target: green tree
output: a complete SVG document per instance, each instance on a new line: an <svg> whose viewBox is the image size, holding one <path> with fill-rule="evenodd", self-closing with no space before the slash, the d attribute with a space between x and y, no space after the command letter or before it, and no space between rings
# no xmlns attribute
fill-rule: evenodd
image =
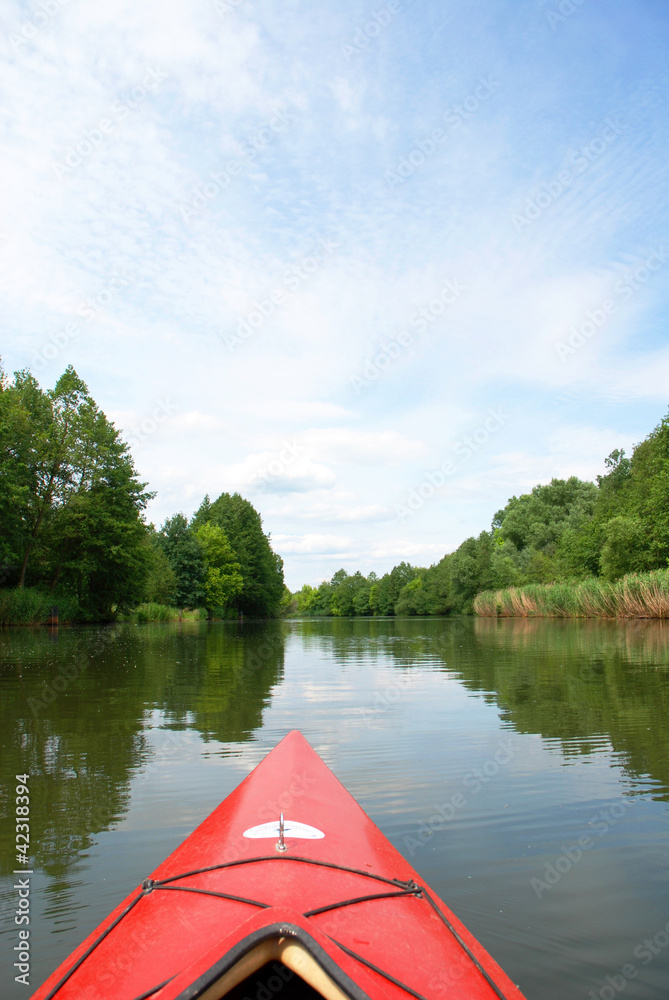
<svg viewBox="0 0 669 1000"><path fill-rule="evenodd" d="M0 535L0 564L3 568L2 585L7 586L18 581L26 539L27 524L25 518L30 489L33 483L33 434L38 422L38 412L31 413L27 393L22 394L19 387L22 382L28 380L33 400L33 410L48 411L48 406L38 385L27 373L17 373L13 385L0 367L0 521L2 528Z"/></svg>
<svg viewBox="0 0 669 1000"><path fill-rule="evenodd" d="M666 566L669 560L669 415L664 417L644 441L635 447L630 463L629 476L621 493L623 513L642 523L646 538L643 554L639 559L639 569L652 569Z"/></svg>
<svg viewBox="0 0 669 1000"><path fill-rule="evenodd" d="M316 588L308 584L304 584L301 589L295 594L296 602L296 610L301 615L311 615L317 600L317 593Z"/></svg>
<svg viewBox="0 0 669 1000"><path fill-rule="evenodd" d="M481 532L478 538L471 537L463 542L450 557L448 563L451 581L450 594L451 606L456 612L471 613L473 600L478 592L489 588L492 582L492 573L491 564L493 549L493 536L487 532Z"/></svg>
<svg viewBox="0 0 669 1000"><path fill-rule="evenodd" d="M158 534L158 539L176 579L175 597L178 608L193 608L202 606L205 601L205 593L204 589L207 572L204 554L200 543L184 514L180 513L167 519Z"/></svg>
<svg viewBox="0 0 669 1000"><path fill-rule="evenodd" d="M403 561L388 573L384 574L378 582L374 596L375 606L380 616L395 615L395 607L403 587L413 579L418 573L417 568L413 567L408 563Z"/></svg>
<svg viewBox="0 0 669 1000"><path fill-rule="evenodd" d="M358 571L351 576L342 569L333 576L332 581L333 590L330 605L332 615L340 617L353 616L360 614L366 614L368 609L370 588L364 576Z"/></svg>
<svg viewBox="0 0 669 1000"><path fill-rule="evenodd" d="M92 399L85 384L70 365L50 392L44 392L28 372L17 372L11 384L3 374L0 378L0 456L1 470L0 506L6 533L2 555L15 563L19 589L28 583L76 595L79 605L88 617L107 616L114 605L127 606L140 596L146 571L146 528L141 517L151 495L138 480L128 447Z"/></svg>
<svg viewBox="0 0 669 1000"><path fill-rule="evenodd" d="M157 538L155 530L152 524L149 529L150 534L147 540L147 573L144 594L144 600L170 606L176 603L177 578L164 551Z"/></svg>
<svg viewBox="0 0 669 1000"><path fill-rule="evenodd" d="M404 586L401 592L395 607L395 612L396 616L421 615L429 614L429 594L423 583L423 578L419 575Z"/></svg>
<svg viewBox="0 0 669 1000"><path fill-rule="evenodd" d="M208 520L196 530L195 535L203 550L207 568L206 578L204 583L205 605L210 614L216 609L226 610L243 590L243 579L240 571L241 567L226 534L220 526Z"/></svg>
<svg viewBox="0 0 669 1000"><path fill-rule="evenodd" d="M232 544L241 568L243 587L236 599L236 606L246 615L257 617L273 617L278 614L283 596L283 561L271 548L270 539L263 531L261 518L250 502L237 494L223 493L212 503L207 496L196 513L193 523L196 530L206 523L212 522L222 528Z"/></svg>
<svg viewBox="0 0 669 1000"><path fill-rule="evenodd" d="M601 552L601 572L606 579L611 581L638 569L643 560L644 552L647 548L644 527L640 521L624 516L618 516L608 521L604 528L604 540Z"/></svg>
<svg viewBox="0 0 669 1000"><path fill-rule="evenodd" d="M12 484L21 496L20 523L14 532L15 546L20 563L18 584L21 589L25 584L31 557L39 545L43 533L54 510L64 505L72 488L76 433L75 426L77 411L88 402L86 387L70 366L58 381L54 390L44 393L28 370L15 373L14 383L5 387L5 415L8 419L4 436L9 445L4 455L3 470L7 460L15 464L16 476Z"/></svg>
<svg viewBox="0 0 669 1000"><path fill-rule="evenodd" d="M368 616L372 614L372 608L370 602L372 588L374 584L370 580L363 577L363 581L360 585L356 587L353 599L354 612L356 616Z"/></svg>
<svg viewBox="0 0 669 1000"><path fill-rule="evenodd" d="M566 480L552 479L550 484L535 486L529 494L511 498L505 508L497 513L493 520L493 528L498 528L502 538L510 540L519 552L526 547L552 555L565 530L577 528L592 515L598 490L593 483L580 480L574 476Z"/></svg>

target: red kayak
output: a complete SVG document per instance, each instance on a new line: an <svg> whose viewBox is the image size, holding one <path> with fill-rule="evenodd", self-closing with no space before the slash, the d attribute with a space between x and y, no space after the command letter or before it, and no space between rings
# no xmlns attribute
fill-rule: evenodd
<svg viewBox="0 0 669 1000"><path fill-rule="evenodd" d="M422 1000L523 1000L522 994L462 924L433 893L352 798L298 731L291 732L176 850L73 953L34 995L33 1000L216 1000L225 996L235 1000L345 1000L407 1000L410 996Z"/></svg>

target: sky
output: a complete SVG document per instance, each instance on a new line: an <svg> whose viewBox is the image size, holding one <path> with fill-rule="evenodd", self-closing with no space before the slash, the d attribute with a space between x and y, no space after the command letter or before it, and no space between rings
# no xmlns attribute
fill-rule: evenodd
<svg viewBox="0 0 669 1000"><path fill-rule="evenodd" d="M205 496L238 491L253 503L284 562L288 587L317 584L339 569L384 572L403 560L426 567L486 528L507 500L555 477L595 478L613 448L633 449L667 413L669 361L668 92L669 6L665 0L289 0L165 0L159 4L120 0L4 0L0 24L0 78L4 96L0 132L0 355L6 373L28 367L47 389L71 363L131 448L140 475L156 493L147 515L157 526L179 510L191 516Z"/></svg>

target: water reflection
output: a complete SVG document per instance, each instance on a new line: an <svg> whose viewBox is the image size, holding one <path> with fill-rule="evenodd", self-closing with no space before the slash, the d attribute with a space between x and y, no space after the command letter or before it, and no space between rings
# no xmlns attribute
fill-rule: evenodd
<svg viewBox="0 0 669 1000"><path fill-rule="evenodd" d="M279 622L214 629L203 623L142 628L123 626L92 630L61 629L56 642L52 630L5 631L0 637L0 718L3 782L10 789L15 773L31 773L31 849L37 865L59 880L78 855L89 847L94 835L113 826L127 811L131 776L152 761L146 734L150 718L157 709L168 729L193 728L206 740L243 743L259 726L273 686L280 682L283 670L285 630ZM0 871L5 875L14 868L13 840L6 823L0 844Z"/></svg>
<svg viewBox="0 0 669 1000"><path fill-rule="evenodd" d="M586 996L666 922L665 852L669 774L669 629L664 623L465 619L372 619L111 627L105 629L0 631L0 730L4 823L0 825L0 858L4 874L14 869L12 809L14 774L31 771L31 854L35 862L35 982L44 977L123 896L153 869L289 728L301 727L382 829L520 982L529 997ZM538 896L532 884L584 834L595 843L559 882ZM640 998L669 977L669 948L624 994ZM625 812L600 838L594 820L614 808ZM5 900L7 937L11 935L12 877ZM453 814L443 810L456 791L463 796ZM512 748L503 759L495 756L502 745Z"/></svg>
<svg viewBox="0 0 669 1000"><path fill-rule="evenodd" d="M403 668L429 664L459 679L466 688L499 707L502 720L521 733L535 733L559 743L567 761L571 756L591 753L606 741L622 758L631 777L649 777L655 784L654 794L669 799L669 729L665 723L669 713L669 622L657 621L618 622L597 620L460 618L456 619L366 619L298 622L294 625L306 647L344 663L354 659L381 659Z"/></svg>
<svg viewBox="0 0 669 1000"><path fill-rule="evenodd" d="M472 624L478 654L460 671L464 684L475 690L493 691L505 717L518 732L533 732L560 742L566 761L575 754L588 754L605 738L620 756L626 771L635 778L649 777L655 783L654 796L669 799L669 730L666 725L669 709L669 624L659 621L624 623L601 621L548 621L475 619Z"/></svg>

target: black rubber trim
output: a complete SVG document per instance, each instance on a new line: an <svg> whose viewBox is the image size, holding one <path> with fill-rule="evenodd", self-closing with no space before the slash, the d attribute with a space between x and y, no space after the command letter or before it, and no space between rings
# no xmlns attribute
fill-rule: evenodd
<svg viewBox="0 0 669 1000"><path fill-rule="evenodd" d="M68 970L58 983L50 991L43 1000L52 1000L56 994L94 950L145 895L145 891L141 891L125 908L117 917L93 942L72 966Z"/></svg>
<svg viewBox="0 0 669 1000"><path fill-rule="evenodd" d="M332 939L335 944L348 955L404 991L418 1000L428 1000L424 995L414 990L377 966L336 940Z"/></svg>
<svg viewBox="0 0 669 1000"><path fill-rule="evenodd" d="M43 1000L51 1000L91 953L143 897L157 890L183 891L212 896L244 903L261 908L270 908L270 904L212 890L169 884L192 876L252 863L267 861L292 861L341 871L372 879L394 887L399 887L400 891L373 894L336 902L304 913L307 918L336 908L376 899L413 895L425 899L456 940L500 1000L506 1000L505 995L424 887L410 880L406 882L396 878L389 878L346 866L297 856L269 855L235 861L201 868L158 880L148 878L143 881L141 891L89 947ZM305 931L291 924L276 924L260 930L237 945L203 976L207 976L232 956L237 955L233 962L238 960L240 948L255 936L260 941L273 937L272 928L289 927L295 932L287 935L297 939L340 987L345 994L354 1000L370 1000L367 996L349 979ZM330 938L344 952L419 1000L426 1000L423 996L342 944ZM192 992L204 978L197 981L176 999L187 1000L200 996L202 992ZM171 980L167 980L134 1000L147 1000ZM230 968L229 964L214 976L214 980ZM202 990L211 982L208 978ZM314 950L322 957L317 957Z"/></svg>
<svg viewBox="0 0 669 1000"><path fill-rule="evenodd" d="M298 926L290 923L275 923L262 928L250 934L222 956L219 960L180 994L175 1000L196 1000L248 953L260 944L273 939L286 938L297 941L350 1000L370 1000L369 996L344 973L322 947L304 930Z"/></svg>
<svg viewBox="0 0 669 1000"><path fill-rule="evenodd" d="M147 879L144 883L151 883L151 886L164 885L177 880L211 872L261 862L296 862L346 872L394 886L408 888L412 886L414 882L381 876L374 873L330 862L317 860L301 856L273 854L253 857L195 869L154 881Z"/></svg>
<svg viewBox="0 0 669 1000"><path fill-rule="evenodd" d="M507 1000L506 996L485 968L477 958L450 921L446 917L440 908L428 892L424 888L423 893L424 897L454 937L471 960L477 969L495 993L500 1000Z"/></svg>
<svg viewBox="0 0 669 1000"><path fill-rule="evenodd" d="M174 975L168 979L164 981L156 986L137 997L133 1000L147 1000L160 990L170 983L174 977Z"/></svg>
<svg viewBox="0 0 669 1000"><path fill-rule="evenodd" d="M374 894L344 900L306 911L302 914L307 918L344 907L378 899L393 898L401 896L416 896L420 898L422 891L419 887L393 892Z"/></svg>

